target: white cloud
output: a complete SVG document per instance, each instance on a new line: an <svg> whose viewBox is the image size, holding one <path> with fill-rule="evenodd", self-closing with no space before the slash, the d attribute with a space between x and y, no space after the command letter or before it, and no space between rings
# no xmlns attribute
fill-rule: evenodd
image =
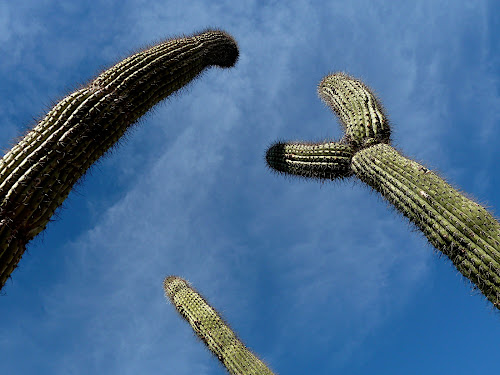
<svg viewBox="0 0 500 375"><path fill-rule="evenodd" d="M459 51L458 41L450 42L466 12L456 7L437 8L432 1L409 5L407 9L358 1L319 6L307 1L263 5L256 1L206 3L202 1L165 3L141 1L126 1L119 13L128 15L126 28L117 20L108 26L117 33L106 37L97 59L113 58L115 53L171 34L186 33L209 26L222 27L234 35L241 47L241 58L234 70L212 70L175 98L160 106L113 156L105 160L80 189L89 215L93 215L93 225L70 243L59 245L67 248L63 272L42 295L44 309L40 321L30 320L30 327L38 325L37 337L60 337L66 353L51 360L52 373L86 373L93 370L109 373L162 373L223 373L162 296L161 281L169 273L188 278L225 316L245 341L263 346L249 345L275 368L313 342L333 354L330 361L351 361L367 337L393 316L404 311L422 280L432 276L427 264L435 257L421 237L409 233L408 225L370 193L348 182L319 184L311 181L287 180L266 170L263 158L266 146L277 138L300 137L314 140L337 133L330 111L322 107L313 90L323 74L344 69L365 79L380 95L394 124L396 139L405 151L422 159L442 158L443 118L451 114L439 101L450 92L441 76L454 60L447 55ZM101 191L89 193L85 187L111 177L128 187L110 203ZM60 47L64 70L85 59ZM489 134L496 119L492 114L479 132ZM25 36L19 54L37 40L35 36ZM12 332L19 344L27 335L20 327ZM62 217L80 214L69 207ZM496 86L492 82L486 90L492 95ZM86 43L84 37L73 43ZM42 358L45 349L37 348Z"/></svg>

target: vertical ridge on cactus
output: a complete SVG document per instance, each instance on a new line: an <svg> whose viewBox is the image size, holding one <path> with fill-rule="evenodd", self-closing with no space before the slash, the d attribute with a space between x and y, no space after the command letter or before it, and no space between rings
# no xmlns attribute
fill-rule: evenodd
<svg viewBox="0 0 500 375"><path fill-rule="evenodd" d="M188 282L177 276L170 276L165 278L163 286L166 296L171 302L179 313L190 325L195 333L226 368L230 374L237 375L272 375L271 370L246 347L238 338L228 325L223 320L218 312L211 306L207 302L201 295L190 286Z"/></svg>
<svg viewBox="0 0 500 375"><path fill-rule="evenodd" d="M55 211L63 202L73 186L94 162L110 149L132 125L153 106L191 81L209 66L232 67L238 58L237 42L228 34L218 30L208 30L196 35L168 40L131 56L102 73L87 85L69 95L54 106L40 122L0 160L0 290L17 265L28 242L44 229Z"/></svg>
<svg viewBox="0 0 500 375"><path fill-rule="evenodd" d="M341 73L326 76L319 85L320 96L329 104L340 119L346 131L345 142L350 148L351 155L342 159L342 170L346 176L353 174L377 191L414 224L419 228L433 246L447 256L461 273L471 281L496 308L500 309L500 224L486 209L462 194L437 175L420 164L404 157L390 146L390 130L381 105L370 90L360 81ZM311 158L310 144L296 142L280 143L268 149L266 159L269 167L280 173L323 179L337 179L336 174L318 173L318 158ZM321 153L321 165L325 166L339 162L339 154ZM332 143L314 144L315 149L327 149Z"/></svg>

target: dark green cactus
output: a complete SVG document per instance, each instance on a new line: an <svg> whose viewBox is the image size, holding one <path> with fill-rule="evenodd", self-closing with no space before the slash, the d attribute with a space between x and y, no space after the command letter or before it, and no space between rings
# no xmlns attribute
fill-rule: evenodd
<svg viewBox="0 0 500 375"><path fill-rule="evenodd" d="M164 279L164 286L165 294L172 303L182 317L189 323L196 334L227 369L231 375L258 375L273 374L269 368L248 349L238 338L228 325L223 320L218 312L197 292L184 280L176 276L170 276Z"/></svg>
<svg viewBox="0 0 500 375"><path fill-rule="evenodd" d="M473 283L500 310L500 223L483 207L466 197L433 172L418 163L403 156L390 145L390 129L380 103L368 87L359 81L342 73L337 73L324 78L319 86L319 96L336 112L347 133L341 142L330 142L322 144L294 143L277 143L268 149L265 159L271 168L281 173L326 179L335 179L354 175L377 191L422 231L432 245L449 257L458 270Z"/></svg>
<svg viewBox="0 0 500 375"><path fill-rule="evenodd" d="M133 124L153 106L191 81L209 66L232 67L238 58L238 48L234 39L227 33L216 30L209 30L196 35L168 40L131 56L105 71L87 85L72 93L55 105L45 117L16 145L0 160L0 290L16 267L29 241L44 229L57 208L61 205L74 185L94 162L116 143L129 128Z"/></svg>

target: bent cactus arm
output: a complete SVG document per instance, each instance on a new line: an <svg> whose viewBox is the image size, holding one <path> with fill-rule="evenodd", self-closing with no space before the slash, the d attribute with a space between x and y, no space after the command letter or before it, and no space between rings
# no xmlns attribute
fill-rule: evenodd
<svg viewBox="0 0 500 375"><path fill-rule="evenodd" d="M178 312L190 325L195 333L199 337L226 368L230 374L237 375L272 375L271 370L259 359L238 339L236 335L231 329L222 319L216 310L206 302L204 298L189 285L186 281L179 277L175 276L170 276L164 279L164 288L166 296L172 303Z"/></svg>
<svg viewBox="0 0 500 375"><path fill-rule="evenodd" d="M352 173L350 165L353 154L353 148L348 144L337 142L328 142L330 143L318 144L288 143L278 143L269 148L266 154L266 159L268 166L279 173L308 177L327 179L339 179L350 176Z"/></svg>
<svg viewBox="0 0 500 375"><path fill-rule="evenodd" d="M15 146L0 161L0 290L16 267L29 241L44 229L57 208L62 204L73 186L94 162L110 149L135 122L157 103L190 82L209 66L232 67L238 58L238 48L234 39L227 33L216 30L209 30L198 35L168 40L131 56L105 71L86 86L72 93L55 105L45 117Z"/></svg>
<svg viewBox="0 0 500 375"><path fill-rule="evenodd" d="M358 147L364 145L367 140L387 143L390 139L390 128L382 106L380 102L369 87L359 80L342 73L336 73L323 78L318 87L318 94L323 101L336 113L345 131L345 137L349 143Z"/></svg>
<svg viewBox="0 0 500 375"><path fill-rule="evenodd" d="M500 309L500 223L483 207L466 197L424 166L402 156L390 144L390 129L380 104L369 88L358 80L338 72L323 79L318 90L320 95L339 117L346 131L344 141L350 148L351 156L343 160L342 169L345 176L353 174L381 194L422 231L432 245L449 257L458 270L466 277L475 284L494 306ZM266 157L269 167L281 173L324 179L335 179L339 177L329 166L338 163L338 154L321 152L321 167L318 163L318 157L311 158L311 144L295 142L285 143L280 142L268 149ZM315 150L327 149L332 142L314 145ZM322 174L317 172L319 167L323 168Z"/></svg>

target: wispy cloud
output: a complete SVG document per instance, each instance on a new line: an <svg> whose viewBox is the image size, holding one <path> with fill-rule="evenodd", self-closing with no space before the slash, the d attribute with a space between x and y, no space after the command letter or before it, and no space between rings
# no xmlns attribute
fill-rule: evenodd
<svg viewBox="0 0 500 375"><path fill-rule="evenodd" d="M428 264L436 257L421 235L410 233L411 227L370 190L350 181L324 184L272 175L264 165L265 148L276 139L318 139L339 137L340 131L330 111L319 100L314 89L324 74L341 69L366 80L383 99L393 123L395 141L406 153L443 169L457 180L470 171L470 165L459 171L443 141L454 142L454 99L462 105L472 102L478 112L476 145L486 147L478 152L490 163L473 171L478 191L485 185L496 186L489 172L498 152L486 141L499 117L486 109L498 104L498 80L492 67L487 65L488 53L477 56L478 69L466 75L460 61L469 31L486 45L491 29L474 27L478 21L488 25L485 2L476 2L470 10L454 3L441 7L431 0L397 7L363 1L319 5L308 1L265 4L257 1L181 2L153 2L130 0L115 8L106 1L98 2L107 14L79 5L52 10L67 17L58 28L36 17L31 29L26 26L29 2L23 1L22 12L0 4L0 37L13 52L11 62L0 62L1 72L15 72L11 64L28 59L16 78L44 76L20 80L26 99L16 90L11 105L0 103L0 114L8 115L4 124L16 124L19 101L34 109L38 98L70 85L69 70L78 81L97 67L86 64L95 60L104 65L123 52L164 37L214 26L228 30L239 42L242 57L234 70L212 70L154 111L111 156L102 161L84 181L79 196L73 195L56 229L63 232L65 218L83 216L77 236L56 244L52 250L39 245L30 258L36 264L58 265L52 279L37 290L37 312L18 311L25 326L12 324L0 336L0 344L9 354L29 350L35 364L23 363L25 372L77 374L92 371L121 374L144 373L211 374L223 372L163 297L162 280L169 273L185 277L219 309L248 345L263 356L280 374L289 366L323 357L324 374L354 359L365 362L372 352L363 346L368 337L378 333L388 321L406 310L423 281L434 276ZM71 21L81 26L71 37L53 40ZM2 128L2 145L14 131ZM44 59L27 58L29 48ZM43 35L42 48L34 46ZM85 47L75 52L74 45Z"/></svg>

